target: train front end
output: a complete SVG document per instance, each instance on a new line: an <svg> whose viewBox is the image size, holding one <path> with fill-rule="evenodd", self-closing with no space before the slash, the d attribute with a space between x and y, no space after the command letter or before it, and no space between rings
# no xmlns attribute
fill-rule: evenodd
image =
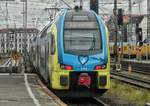
<svg viewBox="0 0 150 106"><path fill-rule="evenodd" d="M110 85L110 60L108 42L108 32L106 27L99 17L92 11L81 11L67 10L60 19L59 26L63 27L59 28L59 32L57 36L57 40L58 60L58 64L55 71L52 74L52 88L59 92L61 91L62 96L68 95L75 96L89 96L97 94L99 95L102 94L109 89Z"/></svg>

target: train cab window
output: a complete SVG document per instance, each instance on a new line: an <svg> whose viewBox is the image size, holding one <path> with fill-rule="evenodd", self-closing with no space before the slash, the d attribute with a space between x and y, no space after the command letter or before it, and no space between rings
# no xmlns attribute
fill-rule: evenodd
<svg viewBox="0 0 150 106"><path fill-rule="evenodd" d="M102 49L102 45L101 34L99 30L99 25L96 20L96 18L93 14L92 16L93 13L89 12L85 12L83 11L79 13L77 12L75 12L66 14L64 30L64 52L67 53L77 55L92 55L100 53ZM71 19L70 14L72 14L72 18Z"/></svg>
<svg viewBox="0 0 150 106"><path fill-rule="evenodd" d="M55 45L55 37L52 33L50 39L51 42L50 44L51 48L50 46L51 50L50 50L52 55L56 54L55 53L55 48L56 50Z"/></svg>

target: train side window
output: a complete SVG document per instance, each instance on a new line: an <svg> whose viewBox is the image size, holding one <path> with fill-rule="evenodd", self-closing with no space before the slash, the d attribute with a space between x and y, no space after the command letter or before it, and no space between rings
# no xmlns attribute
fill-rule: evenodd
<svg viewBox="0 0 150 106"><path fill-rule="evenodd" d="M51 47L51 54L54 55L55 53L55 37L52 33L50 38L51 40L51 45L50 43Z"/></svg>

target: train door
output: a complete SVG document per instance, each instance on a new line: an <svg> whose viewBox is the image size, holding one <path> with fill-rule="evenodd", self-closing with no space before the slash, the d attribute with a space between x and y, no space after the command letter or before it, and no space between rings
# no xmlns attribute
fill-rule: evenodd
<svg viewBox="0 0 150 106"><path fill-rule="evenodd" d="M44 71L45 65L45 59L44 61L45 57L45 48L43 39L41 39L40 42L40 63L39 70L41 74L43 77L44 79L45 69Z"/></svg>
<svg viewBox="0 0 150 106"><path fill-rule="evenodd" d="M46 82L49 82L49 46L48 35L45 40L45 78Z"/></svg>
<svg viewBox="0 0 150 106"><path fill-rule="evenodd" d="M51 58L50 56L51 64L51 71L53 71L54 65L54 56L56 48L55 45L55 38L54 34L50 33L50 52Z"/></svg>
<svg viewBox="0 0 150 106"><path fill-rule="evenodd" d="M45 72L46 76L48 82L49 81L51 76L51 71L52 65L51 66L52 62L51 48L51 40L52 42L51 35L51 24L47 29L46 35L47 33L45 47L46 47L45 49L46 53L45 51L46 54L45 55L46 60L45 58L46 66L46 74Z"/></svg>
<svg viewBox="0 0 150 106"><path fill-rule="evenodd" d="M33 64L35 67L36 63L36 54L37 56L36 47L34 43L33 46L33 53L32 54L33 58L32 62L33 60Z"/></svg>
<svg viewBox="0 0 150 106"><path fill-rule="evenodd" d="M40 52L39 48L40 50L39 43L38 39L37 38L36 45L36 64L37 70L39 70L39 66L40 62L39 63L40 60L39 58L40 56L39 50Z"/></svg>
<svg viewBox="0 0 150 106"><path fill-rule="evenodd" d="M48 61L47 56L47 50L48 52L47 48L48 50L47 41L48 43L47 36L47 27L42 33L40 39L41 43L40 46L41 44L40 57L40 72L46 82L48 81L48 72L47 69L48 71L47 64L47 59Z"/></svg>

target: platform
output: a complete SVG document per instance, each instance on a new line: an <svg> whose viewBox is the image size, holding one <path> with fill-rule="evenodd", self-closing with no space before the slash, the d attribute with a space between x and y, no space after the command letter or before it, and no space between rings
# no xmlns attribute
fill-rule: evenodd
<svg viewBox="0 0 150 106"><path fill-rule="evenodd" d="M11 74L13 75L5 74L0 74L0 106L58 106L58 105L53 98L49 96L44 92L42 88L39 84L37 80L37 76L34 74Z"/></svg>

